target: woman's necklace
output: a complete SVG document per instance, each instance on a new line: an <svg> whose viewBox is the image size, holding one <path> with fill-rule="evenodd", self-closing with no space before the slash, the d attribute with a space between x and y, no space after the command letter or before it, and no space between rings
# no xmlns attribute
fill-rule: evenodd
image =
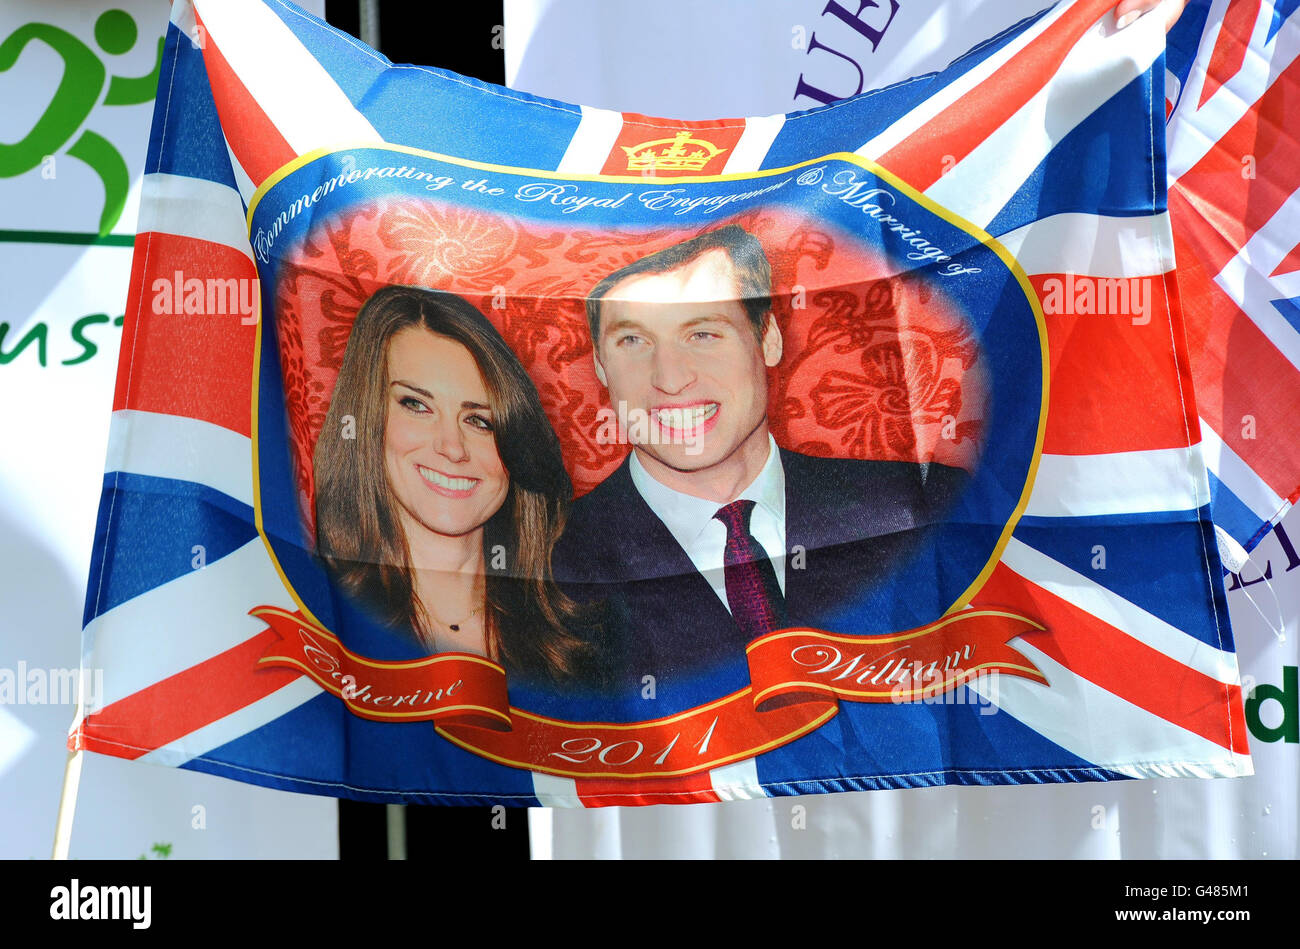
<svg viewBox="0 0 1300 949"><path fill-rule="evenodd" d="M467 622L480 612L485 608L481 606L471 611L468 616L458 622L453 624L449 623L444 623L451 632L460 632L461 625Z"/></svg>

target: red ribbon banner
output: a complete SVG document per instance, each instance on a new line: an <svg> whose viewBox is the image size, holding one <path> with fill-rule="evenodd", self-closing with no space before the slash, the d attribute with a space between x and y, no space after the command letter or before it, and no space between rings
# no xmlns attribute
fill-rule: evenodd
<svg viewBox="0 0 1300 949"><path fill-rule="evenodd" d="M259 660L259 665L295 667L344 701L351 712L376 721L431 721L442 736L468 751L509 766L568 777L635 778L680 776L709 770L777 748L815 730L837 713L839 701L890 703L934 702L960 686L995 674L1009 674L1046 684L1045 676L1007 641L1044 628L1026 616L990 609L961 611L911 631L877 636L848 636L801 628L780 630L756 639L747 648L752 685L710 703L661 719L624 724L560 721L509 705L504 668L476 654L448 653L403 662L379 662L352 653L333 634L299 614L268 606L251 610L279 635Z"/></svg>

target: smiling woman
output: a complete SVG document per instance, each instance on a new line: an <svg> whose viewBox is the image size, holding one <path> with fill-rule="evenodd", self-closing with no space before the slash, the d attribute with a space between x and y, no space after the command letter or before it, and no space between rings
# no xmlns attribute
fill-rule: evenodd
<svg viewBox="0 0 1300 949"><path fill-rule="evenodd" d="M412 634L432 652L474 653L502 663L509 672L562 681L574 672L582 642L570 631L577 609L551 582L550 557L573 495L557 439L544 414L534 385L495 329L471 304L455 294L395 285L378 290L361 308L351 332L327 418L315 450L317 550L339 585L389 626Z"/></svg>

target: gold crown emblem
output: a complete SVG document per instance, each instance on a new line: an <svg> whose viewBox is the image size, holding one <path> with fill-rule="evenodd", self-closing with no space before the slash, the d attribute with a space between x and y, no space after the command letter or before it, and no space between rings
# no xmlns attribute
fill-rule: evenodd
<svg viewBox="0 0 1300 949"><path fill-rule="evenodd" d="M680 130L674 137L645 142L635 146L621 146L628 157L628 172L686 171L701 172L711 160L726 150L704 140L692 138L690 130Z"/></svg>

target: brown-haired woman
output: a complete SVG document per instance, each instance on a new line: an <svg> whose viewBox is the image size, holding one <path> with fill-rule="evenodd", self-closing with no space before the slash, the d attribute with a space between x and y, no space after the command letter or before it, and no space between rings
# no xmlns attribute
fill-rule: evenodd
<svg viewBox="0 0 1300 949"><path fill-rule="evenodd" d="M474 306L455 294L414 287L388 286L373 294L357 314L314 460L317 551L342 587L388 625L412 633L431 652L472 652L502 663L509 672L560 682L576 674L587 649L572 631L579 609L552 582L551 555L573 495L557 438L544 413L535 386L496 330ZM339 437L350 428L356 438Z"/></svg>

